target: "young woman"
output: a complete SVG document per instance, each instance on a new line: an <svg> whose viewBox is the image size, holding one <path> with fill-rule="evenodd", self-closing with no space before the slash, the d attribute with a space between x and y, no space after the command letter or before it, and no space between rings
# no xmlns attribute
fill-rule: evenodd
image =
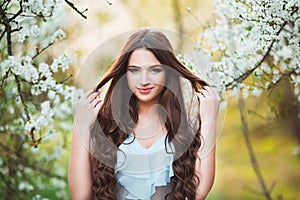
<svg viewBox="0 0 300 200"><path fill-rule="evenodd" d="M130 36L119 57L113 64L109 72L99 83L94 90L88 91L77 106L75 119L68 179L72 198L76 200L91 199L169 199L182 200L205 199L213 184L215 171L215 150L216 128L220 99L215 90L185 67L176 57L169 41L165 35L159 31L151 29L141 29ZM187 106L189 100L184 99L182 84L182 80L187 80L190 84L193 91L192 95L198 100L195 117L191 117L191 106ZM100 90L109 83L104 99L99 98Z"/></svg>

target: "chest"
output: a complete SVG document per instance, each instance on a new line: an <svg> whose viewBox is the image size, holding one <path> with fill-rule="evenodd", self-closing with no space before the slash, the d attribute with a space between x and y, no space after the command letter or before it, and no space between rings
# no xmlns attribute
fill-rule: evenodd
<svg viewBox="0 0 300 200"><path fill-rule="evenodd" d="M153 146L158 140L162 138L162 136L166 135L166 132L164 127L160 126L150 126L146 127L139 127L134 129L135 139L139 144L139 145L145 149L147 149Z"/></svg>

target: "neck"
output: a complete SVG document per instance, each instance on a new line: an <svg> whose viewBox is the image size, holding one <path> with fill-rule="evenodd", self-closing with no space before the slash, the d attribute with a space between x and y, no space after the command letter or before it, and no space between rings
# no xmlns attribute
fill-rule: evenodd
<svg viewBox="0 0 300 200"><path fill-rule="evenodd" d="M155 101L147 102L140 102L142 101L138 102L138 111L139 115L147 115L158 114L158 107L159 106L155 105L159 103Z"/></svg>
<svg viewBox="0 0 300 200"><path fill-rule="evenodd" d="M164 124L165 120L164 110L160 104L159 105L158 101L144 102L140 101L139 103L138 101L138 114L139 118L138 123L139 126L144 126L151 123L156 122L161 123L159 124Z"/></svg>
<svg viewBox="0 0 300 200"><path fill-rule="evenodd" d="M136 133L136 137L140 139L147 139L155 137L162 134L166 133L165 123L164 125L165 120L163 116L160 116L159 110L162 109L160 105L156 103L151 103L147 102L147 103L143 102L139 102L138 107L138 113L139 117L137 125L135 128Z"/></svg>

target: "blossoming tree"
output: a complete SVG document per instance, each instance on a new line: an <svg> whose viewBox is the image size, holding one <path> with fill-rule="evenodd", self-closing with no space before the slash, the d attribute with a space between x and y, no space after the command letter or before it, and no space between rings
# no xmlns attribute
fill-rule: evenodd
<svg viewBox="0 0 300 200"><path fill-rule="evenodd" d="M270 89L278 84L283 78L287 77L294 86L294 92L300 102L300 93L299 89L300 83L300 68L299 64L300 48L300 35L299 1L295 0L288 1L270 0L257 1L253 0L215 0L215 12L218 18L215 26L207 25L206 30L199 35L199 43L202 48L206 46L207 52L211 55L218 54L219 60L214 62L211 70L207 76L216 75L222 79L217 83L227 90L243 90L244 95L252 94L259 97L262 91ZM201 53L200 49L194 53ZM197 60L195 55L194 60Z"/></svg>
<svg viewBox="0 0 300 200"><path fill-rule="evenodd" d="M241 93L244 98L239 98L243 124L246 141L253 165L255 171L259 180L262 192L267 199L271 199L271 189L265 184L254 156L248 133L247 123L244 119L243 103L243 99L251 95L259 97L265 91L271 92L285 80L293 89L294 95L294 100L291 105L298 114L294 120L296 124L298 135L300 124L300 4L299 0L215 0L215 13L217 18L215 26L208 25L205 29L199 36L198 44L201 48L196 49L195 52L186 59L195 65L203 66L203 54L205 53L213 57L213 61L210 66L206 65L201 70L208 79L217 80L215 84L222 90L231 90L230 95L237 96ZM191 7L186 9L191 12Z"/></svg>
<svg viewBox="0 0 300 200"><path fill-rule="evenodd" d="M0 91L1 97L0 110L1 114L0 127L0 174L1 178L0 185L0 198L9 199L21 199L25 196L32 199L41 199L43 191L47 188L46 181L55 191L52 198L66 199L66 173L64 169L53 162L61 156L66 139L63 134L58 134L56 130L63 132L70 129L70 118L72 114L71 99L74 88L67 71L71 62L70 57L60 52L50 53L46 51L56 43L66 37L66 33L52 22L58 15L61 10L63 4L69 6L85 18L84 14L77 9L74 4L66 0L51 0L47 1L39 0L5 0L0 2L0 75ZM45 144L44 148L37 148L41 142ZM41 164L46 161L46 165Z"/></svg>

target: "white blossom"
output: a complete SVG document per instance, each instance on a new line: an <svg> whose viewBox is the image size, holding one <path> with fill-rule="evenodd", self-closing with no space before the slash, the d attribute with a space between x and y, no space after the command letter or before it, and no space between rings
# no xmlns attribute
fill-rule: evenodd
<svg viewBox="0 0 300 200"><path fill-rule="evenodd" d="M252 95L257 97L261 96L262 92L262 90L256 87L254 87L252 91Z"/></svg>
<svg viewBox="0 0 300 200"><path fill-rule="evenodd" d="M40 108L41 106L40 112L35 114L36 115L31 116L31 120L26 122L25 129L28 133L29 132L34 128L34 130L41 130L42 127L48 125L52 120L53 122L54 113L52 107L51 109L50 101L45 101L41 104Z"/></svg>
<svg viewBox="0 0 300 200"><path fill-rule="evenodd" d="M65 169L61 167L57 167L55 171L55 173L59 176L64 176L66 172L66 170Z"/></svg>
<svg viewBox="0 0 300 200"><path fill-rule="evenodd" d="M73 91L75 88L76 87L70 86L66 86L64 92L64 99L67 100L72 99Z"/></svg>
<svg viewBox="0 0 300 200"><path fill-rule="evenodd" d="M10 114L14 114L15 110L13 106L11 105L9 105L7 109Z"/></svg>
<svg viewBox="0 0 300 200"><path fill-rule="evenodd" d="M33 148L31 145L30 149L31 153L36 154L38 154L40 150L38 149L40 148Z"/></svg>
<svg viewBox="0 0 300 200"><path fill-rule="evenodd" d="M27 39L30 34L29 33L24 31L20 31L17 36L18 38L18 42L22 43Z"/></svg>
<svg viewBox="0 0 300 200"><path fill-rule="evenodd" d="M26 69L26 71L25 69L22 75L25 79L26 80L29 82L31 82L36 83L39 77L37 69L31 65L27 65L23 67Z"/></svg>
<svg viewBox="0 0 300 200"><path fill-rule="evenodd" d="M25 13L30 14L37 14L45 16L51 16L57 9L59 4L63 3L62 2L61 0L57 1L53 0L49 0L45 1L41 0L27 0L29 1L24 1L23 4Z"/></svg>
<svg viewBox="0 0 300 200"><path fill-rule="evenodd" d="M300 73L299 75L295 75L293 74L292 73L291 78L295 84L300 84Z"/></svg>
<svg viewBox="0 0 300 200"><path fill-rule="evenodd" d="M72 109L70 109L70 105L69 102L63 101L65 102L60 102L59 105L58 105L54 108L53 109L54 113L55 111L55 115L58 119L62 119L72 114Z"/></svg>
<svg viewBox="0 0 300 200"><path fill-rule="evenodd" d="M26 125L25 123L25 129L28 133L29 132L33 129L35 125L30 121L27 121Z"/></svg>
<svg viewBox="0 0 300 200"><path fill-rule="evenodd" d="M287 46L283 46L280 50L275 53L280 56L285 60L290 58L293 54L293 50Z"/></svg>
<svg viewBox="0 0 300 200"><path fill-rule="evenodd" d="M52 77L48 77L44 82L43 80L44 85L46 85L50 90L50 88L54 88L56 84L56 82Z"/></svg>
<svg viewBox="0 0 300 200"><path fill-rule="evenodd" d="M61 180L54 177L55 178L52 178L50 179L51 183L59 188L65 188L66 186L66 182Z"/></svg>
<svg viewBox="0 0 300 200"><path fill-rule="evenodd" d="M14 56L9 56L7 59L2 62L1 62L0 66L1 76L4 76L8 69L16 65L17 63Z"/></svg>
<svg viewBox="0 0 300 200"><path fill-rule="evenodd" d="M41 31L39 27L37 26L39 25L33 25L32 27L31 25L30 34L31 36L36 37L40 35L41 33Z"/></svg>
<svg viewBox="0 0 300 200"><path fill-rule="evenodd" d="M239 91L240 90L236 87L234 88L229 92L229 96L237 96Z"/></svg>
<svg viewBox="0 0 300 200"><path fill-rule="evenodd" d="M50 101L46 101L42 103L41 106L41 114L43 115L47 115L51 117L52 115L53 117L53 111L51 109L50 105Z"/></svg>
<svg viewBox="0 0 300 200"><path fill-rule="evenodd" d="M58 199L66 199L67 198L67 194L66 194L65 190L62 189L55 192L55 193Z"/></svg>
<svg viewBox="0 0 300 200"><path fill-rule="evenodd" d="M52 73L51 73L49 65L45 63L40 63L38 70L40 72L40 76L42 79L45 78L50 78L52 77Z"/></svg>
<svg viewBox="0 0 300 200"><path fill-rule="evenodd" d="M56 96L56 92L52 90L49 90L48 94L48 98L51 100L55 99Z"/></svg>
<svg viewBox="0 0 300 200"><path fill-rule="evenodd" d="M72 105L77 105L77 104L83 96L84 94L84 90L79 88L74 88L73 92L72 101Z"/></svg>
<svg viewBox="0 0 300 200"><path fill-rule="evenodd" d="M54 60L50 67L53 72L57 72L59 69L60 68L61 68L63 72L67 69L69 68L69 64L71 63L71 58L66 55L62 55L57 58L55 59Z"/></svg>
<svg viewBox="0 0 300 200"><path fill-rule="evenodd" d="M19 183L18 188L20 191L25 191L23 190L30 191L34 190L34 187L30 184L27 182L23 182L23 181Z"/></svg>
<svg viewBox="0 0 300 200"><path fill-rule="evenodd" d="M243 88L242 90L242 94L244 98L247 98L249 94L249 89L247 88Z"/></svg>
<svg viewBox="0 0 300 200"><path fill-rule="evenodd" d="M66 33L61 29L57 29L59 30L55 31L53 35L50 40L50 43L53 43L60 40L64 39L66 37Z"/></svg>

